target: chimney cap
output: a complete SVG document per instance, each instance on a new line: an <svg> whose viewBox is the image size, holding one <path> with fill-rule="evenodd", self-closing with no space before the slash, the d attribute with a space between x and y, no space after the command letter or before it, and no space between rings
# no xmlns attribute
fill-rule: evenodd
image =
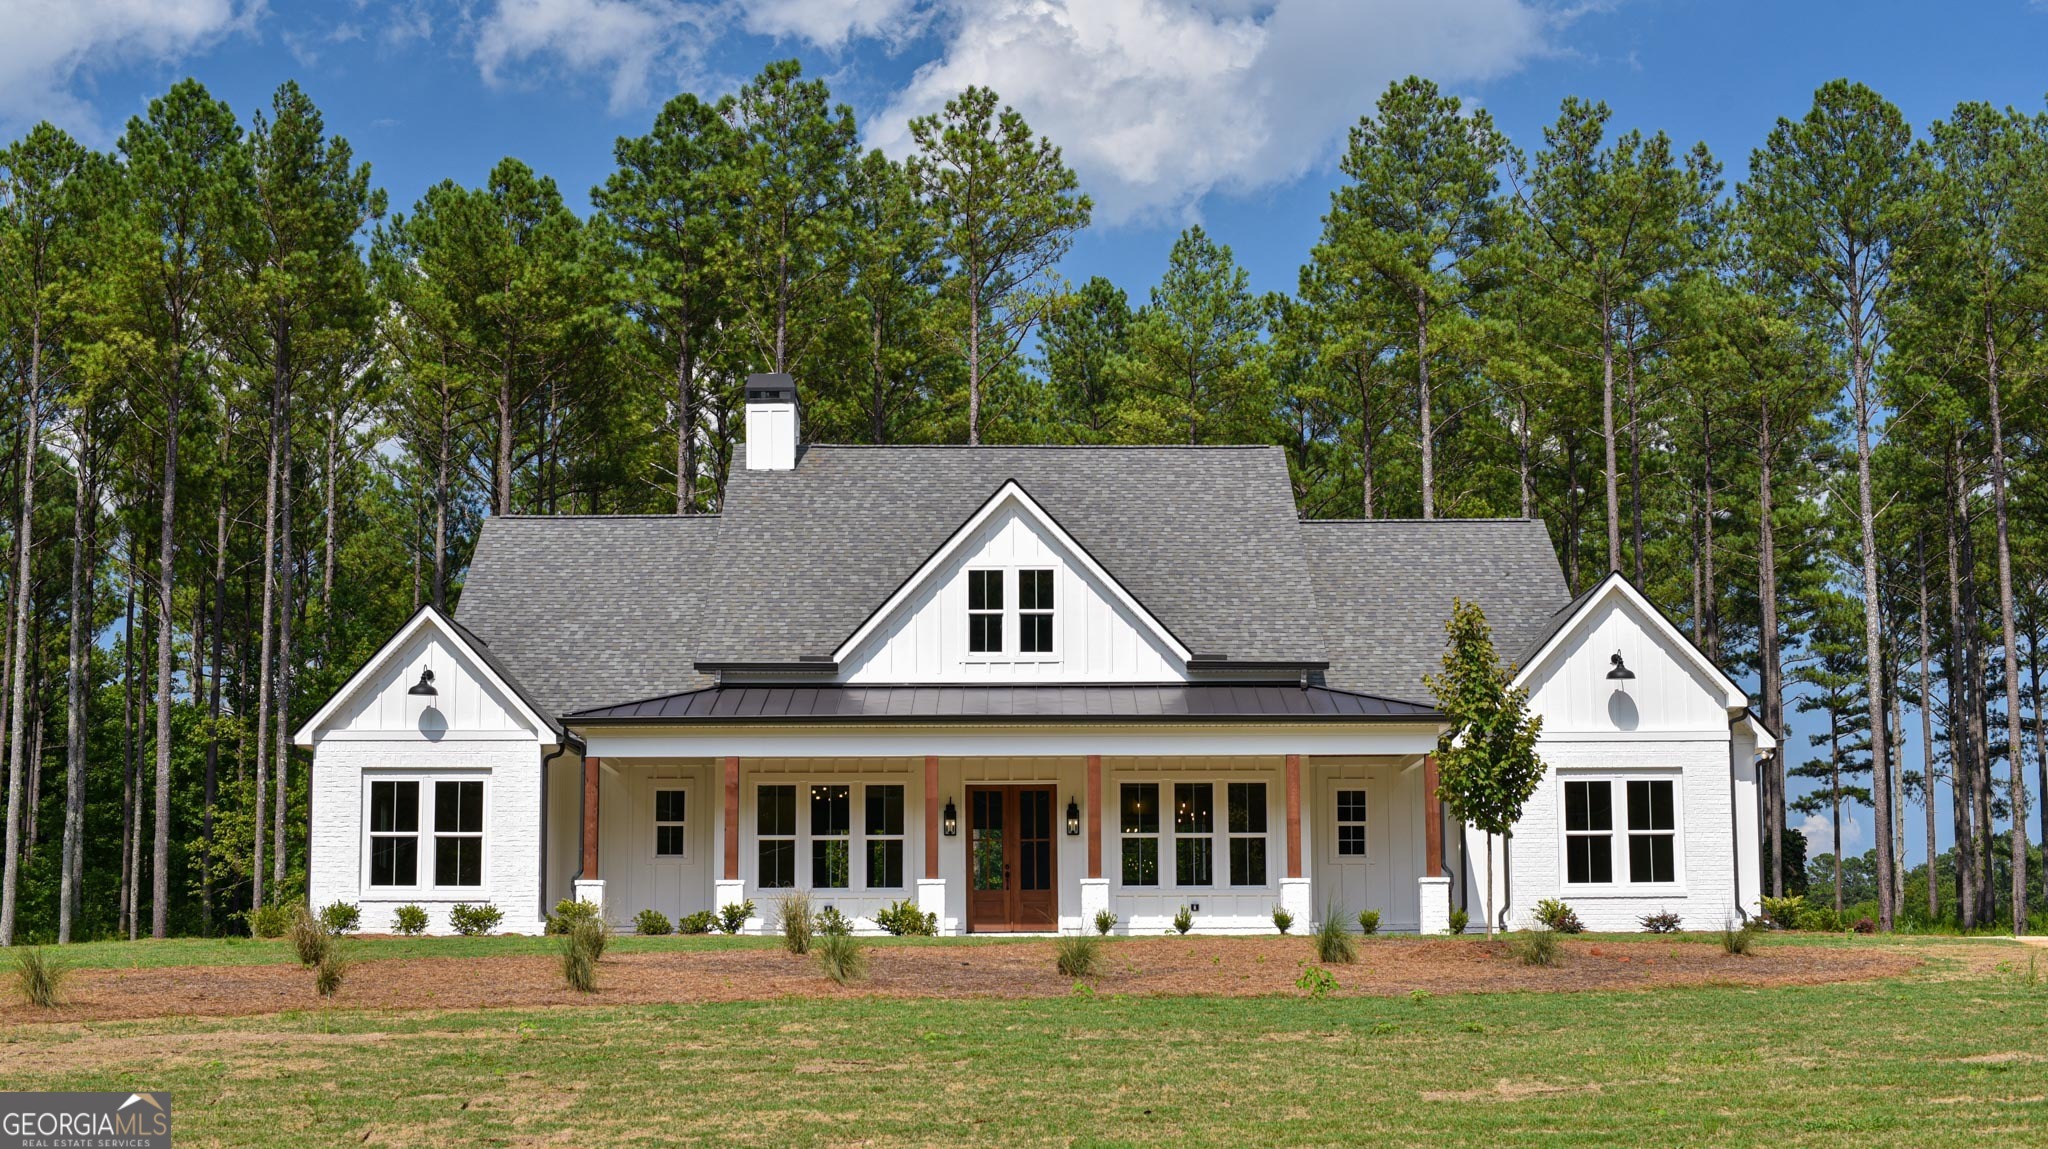
<svg viewBox="0 0 2048 1149"><path fill-rule="evenodd" d="M748 375L745 398L749 402L797 402L797 391L793 377L787 373L762 373Z"/></svg>

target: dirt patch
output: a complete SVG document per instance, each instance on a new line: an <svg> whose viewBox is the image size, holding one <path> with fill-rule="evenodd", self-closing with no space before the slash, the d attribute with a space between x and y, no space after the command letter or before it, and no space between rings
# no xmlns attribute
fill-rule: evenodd
<svg viewBox="0 0 2048 1149"><path fill-rule="evenodd" d="M600 963L599 992L587 996L564 988L555 957L536 955L364 960L354 965L332 1005L346 1009L423 1010L740 1001L787 997L1050 997L1073 993L1075 980L1057 975L1050 940L998 945L875 946L870 949L870 981L845 988L827 981L814 961L767 948L612 954ZM1360 944L1357 965L1329 967L1340 995L1392 996L1413 993L1627 990L1706 985L1777 986L1864 980L1902 974L1923 964L1920 955L1895 948L1764 947L1743 958L1697 942L1566 942L1558 968L1524 966L1501 944L1479 940L1383 938ZM67 1005L47 1011L12 1003L0 1008L0 1023L67 1022L185 1016L234 1016L319 1008L310 973L293 964L75 970L66 984ZM1293 982L1313 954L1304 938L1123 938L1104 946L1101 973L1088 981L1099 994L1256 996L1299 993Z"/></svg>

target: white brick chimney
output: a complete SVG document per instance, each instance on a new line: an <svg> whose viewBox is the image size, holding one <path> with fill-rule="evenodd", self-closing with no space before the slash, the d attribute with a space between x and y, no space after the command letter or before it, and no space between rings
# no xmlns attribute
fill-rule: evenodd
<svg viewBox="0 0 2048 1149"><path fill-rule="evenodd" d="M745 456L747 470L785 471L794 469L799 435L799 413L796 387L791 376L785 372L749 375L745 391Z"/></svg>

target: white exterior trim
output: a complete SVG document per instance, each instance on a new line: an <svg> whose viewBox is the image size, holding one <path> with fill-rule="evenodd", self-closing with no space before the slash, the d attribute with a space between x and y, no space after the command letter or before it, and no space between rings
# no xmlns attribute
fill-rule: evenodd
<svg viewBox="0 0 2048 1149"><path fill-rule="evenodd" d="M1640 611L1656 632L1685 657L1724 695L1722 704L1732 712L1747 708L1747 695L1658 609L1619 572L1610 572L1593 594L1586 598L1565 625L1561 626L1527 662L1516 670L1512 685L1526 688L1536 671L1561 650L1586 618L1609 598L1620 597Z"/></svg>
<svg viewBox="0 0 2048 1149"><path fill-rule="evenodd" d="M837 648L832 659L845 664L862 644L923 592L929 582L964 548L977 531L1003 508L1013 505L1043 528L1058 544L1072 554L1084 570L1102 583L1122 606L1185 663L1191 656L1191 652L1124 588L1014 480L1008 480L921 564L918 569Z"/></svg>
<svg viewBox="0 0 2048 1149"><path fill-rule="evenodd" d="M1433 723L1338 726L1318 725L1268 726L1175 723L1164 727L1114 726L1031 727L1027 726L739 726L701 729L604 727L585 730L586 754L607 758L679 758L940 757L1213 756L1331 755L1404 757L1434 752L1441 725Z"/></svg>
<svg viewBox="0 0 2048 1149"><path fill-rule="evenodd" d="M421 629L431 627L465 657L474 672L509 700L543 746L551 748L558 745L551 724L516 690L493 670L489 664L448 620L431 605L424 605L292 735L294 746L312 749L323 737L323 730L359 691L384 671L386 663L404 649ZM498 736L522 741L525 737L509 731ZM357 732L353 737L376 741L376 735Z"/></svg>

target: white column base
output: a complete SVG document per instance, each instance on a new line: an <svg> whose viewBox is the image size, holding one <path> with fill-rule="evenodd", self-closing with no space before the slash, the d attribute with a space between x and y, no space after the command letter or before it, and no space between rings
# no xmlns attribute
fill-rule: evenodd
<svg viewBox="0 0 2048 1149"><path fill-rule="evenodd" d="M576 900L594 905L602 917L605 905L605 881L601 879L575 879L572 884L573 893Z"/></svg>
<svg viewBox="0 0 2048 1149"><path fill-rule="evenodd" d="M1282 878L1279 884L1279 905L1293 916L1293 930L1305 933L1311 929L1314 917L1309 878Z"/></svg>
<svg viewBox="0 0 2048 1149"><path fill-rule="evenodd" d="M1096 932L1096 914L1110 908L1109 881L1105 878L1084 878L1079 881L1080 897L1080 933L1091 934Z"/></svg>
<svg viewBox="0 0 2048 1149"><path fill-rule="evenodd" d="M1425 876L1418 879L1418 891L1420 911L1419 932L1424 935L1447 933L1450 927L1450 879L1446 876L1431 877Z"/></svg>
<svg viewBox="0 0 2048 1149"><path fill-rule="evenodd" d="M946 881L942 878L918 878L915 885L916 905L921 911L936 915L937 931L940 935L950 935L957 932L957 924L948 917Z"/></svg>

